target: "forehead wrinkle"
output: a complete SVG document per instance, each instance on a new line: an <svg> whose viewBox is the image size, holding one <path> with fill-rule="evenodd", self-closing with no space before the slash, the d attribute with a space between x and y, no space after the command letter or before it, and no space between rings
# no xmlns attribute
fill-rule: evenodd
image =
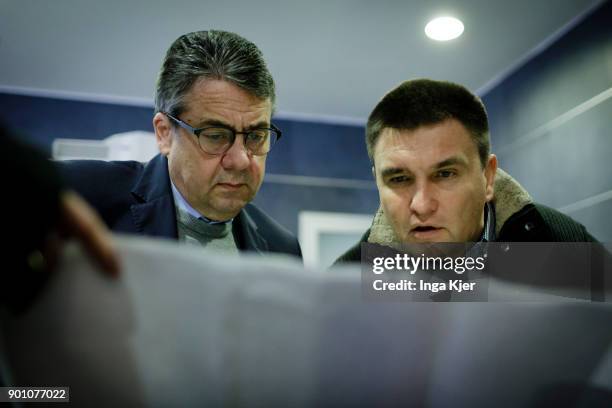
<svg viewBox="0 0 612 408"><path fill-rule="evenodd" d="M204 128L215 127L227 128L236 131L236 129L232 125L227 122L222 120L210 119L204 119L195 126L194 127L198 129ZM271 124L266 120L249 125L242 130L247 131L264 128L268 128Z"/></svg>
<svg viewBox="0 0 612 408"><path fill-rule="evenodd" d="M261 99L234 84L226 81L202 78L196 82L185 96L185 115L190 117L191 121L199 124L204 123L208 120L222 123L231 128L230 122L239 122L240 129L247 129L253 126L253 122L257 124L264 123L269 124L271 113L271 104L270 99Z"/></svg>
<svg viewBox="0 0 612 408"><path fill-rule="evenodd" d="M469 143L458 142L457 136L460 140L464 136L449 132L449 129L439 129L440 125L419 127L415 130L405 130L390 128L385 129L386 134L382 134L377 143L374 157L375 161L381 160L382 168L386 167L393 168L410 168L437 169L453 165L465 167L470 167L470 161L467 155L472 152L477 155L477 151L470 138L465 141ZM432 134L431 130L437 132ZM469 149L469 152L464 149Z"/></svg>
<svg viewBox="0 0 612 408"><path fill-rule="evenodd" d="M204 106L223 110L224 109L229 109L241 113L246 113L261 109L265 111L268 107L269 101L265 100L246 98L239 97L235 95L231 95L226 92L214 91L208 91L206 92L202 92L192 98L186 98L189 106L191 107Z"/></svg>

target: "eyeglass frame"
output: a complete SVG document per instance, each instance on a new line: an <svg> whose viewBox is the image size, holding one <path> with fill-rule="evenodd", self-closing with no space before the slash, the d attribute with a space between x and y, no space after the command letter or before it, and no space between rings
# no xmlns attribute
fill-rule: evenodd
<svg viewBox="0 0 612 408"><path fill-rule="evenodd" d="M240 134L245 135L245 149L251 154L255 156L262 156L268 153L272 147L272 142L270 145L270 149L268 152L261 154L256 154L246 146L246 137L251 133L257 130L270 130L276 132L276 139L274 143L278 142L282 135L282 131L271 122L269 128L265 127L240 132L231 127L222 125L209 126L201 128L196 128L166 112L162 111L162 113L168 117L176 123L182 128L190 132L197 138L198 144L201 150L208 154L216 156L223 155L232 147L236 140L236 136ZM225 151L218 153L208 153L200 144L199 139L199 135L202 131L215 128L223 128L232 131L233 138Z"/></svg>

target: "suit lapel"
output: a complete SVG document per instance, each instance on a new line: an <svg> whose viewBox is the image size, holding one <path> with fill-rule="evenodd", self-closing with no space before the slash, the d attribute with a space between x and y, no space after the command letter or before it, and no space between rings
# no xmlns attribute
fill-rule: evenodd
<svg viewBox="0 0 612 408"><path fill-rule="evenodd" d="M145 167L141 176L134 186L131 193L140 202L131 206L132 215L138 232L145 235L178 239L174 201L172 196L166 156L156 155Z"/></svg>
<svg viewBox="0 0 612 408"><path fill-rule="evenodd" d="M149 236L165 237L170 238L177 239L178 235L176 223L176 217L174 211L174 204L172 198L161 198L149 203L135 204L131 206L132 215L136 226L139 233Z"/></svg>
<svg viewBox="0 0 612 408"><path fill-rule="evenodd" d="M235 219L233 227L233 232L234 238L237 243L240 250L252 251L260 253L267 252L269 249L267 241L259 234L257 226L248 213L248 205L244 208L243 208Z"/></svg>

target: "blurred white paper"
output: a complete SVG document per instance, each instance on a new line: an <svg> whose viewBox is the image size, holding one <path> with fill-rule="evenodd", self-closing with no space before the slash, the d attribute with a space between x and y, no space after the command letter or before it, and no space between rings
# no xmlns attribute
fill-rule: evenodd
<svg viewBox="0 0 612 408"><path fill-rule="evenodd" d="M420 406L477 406L491 403L502 390L508 406L530 401L539 389L564 381L585 381L597 370L601 384L601 360L612 338L610 305L594 305L584 302L557 304L367 302L362 297L359 266L328 272L304 269L299 261L283 257L243 256L231 259L170 241L120 237L116 240L121 252L123 271L120 279L112 280L93 269L76 247L70 248L60 269L26 314L16 317L4 316L2 329L5 364L10 385L71 386L71 402L89 406L332 406L336 405L377 406L415 405ZM474 397L485 383L488 391Z"/></svg>

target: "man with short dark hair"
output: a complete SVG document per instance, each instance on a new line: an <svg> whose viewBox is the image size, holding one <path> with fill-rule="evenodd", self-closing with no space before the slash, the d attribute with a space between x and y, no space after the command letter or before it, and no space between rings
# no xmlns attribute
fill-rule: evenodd
<svg viewBox="0 0 612 408"><path fill-rule="evenodd" d="M501 242L555 242L562 241L579 242L595 240L583 226L560 212L534 202L526 191L508 174L497 168L497 157L490 153L489 131L486 111L480 99L462 86L448 82L421 79L404 82L385 95L371 113L366 126L366 143L380 198L380 207L369 229L359 242L335 262L358 262L361 258L360 242L367 242L387 245L396 243L503 241Z"/></svg>
<svg viewBox="0 0 612 408"><path fill-rule="evenodd" d="M108 225L115 231L172 238L231 254L243 250L258 252L280 252L302 257L298 241L293 235L250 203L261 186L265 171L266 156L282 133L270 122L275 100L274 82L260 51L254 44L234 33L212 30L188 33L178 38L167 51L157 82L153 123L158 145L161 153L145 164L134 162L75 161L64 164L63 169L68 183L94 205Z"/></svg>

